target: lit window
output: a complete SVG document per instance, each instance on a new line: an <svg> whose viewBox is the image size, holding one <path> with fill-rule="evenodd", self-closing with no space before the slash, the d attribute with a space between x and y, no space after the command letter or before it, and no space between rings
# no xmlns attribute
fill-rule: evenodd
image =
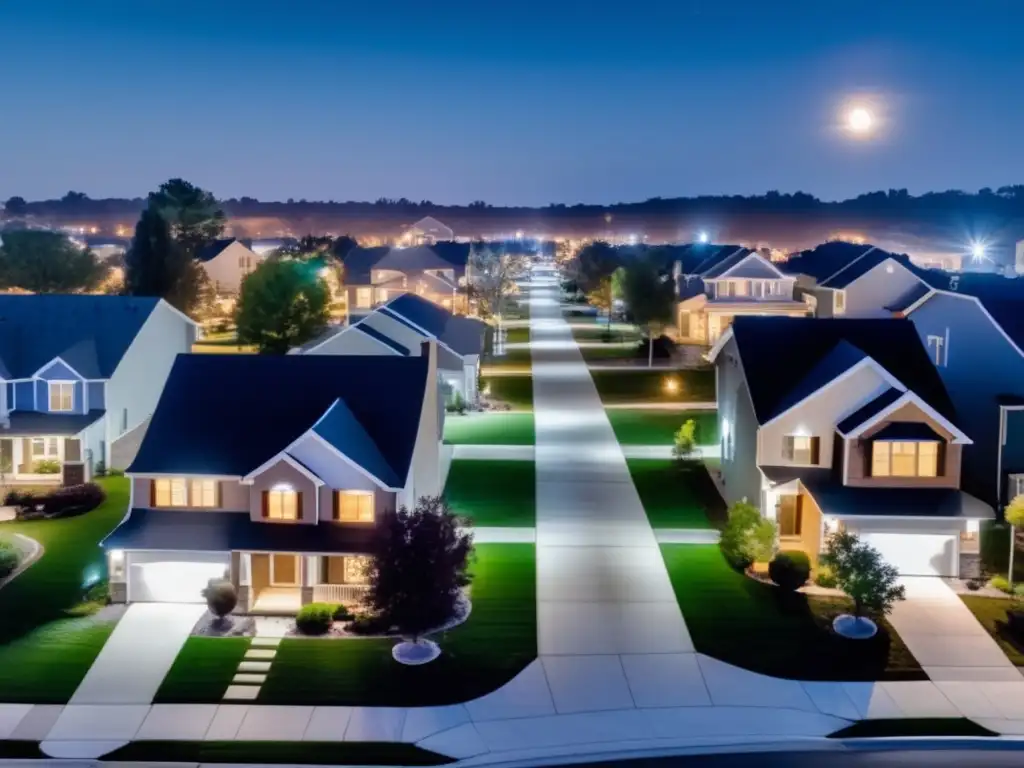
<svg viewBox="0 0 1024 768"><path fill-rule="evenodd" d="M357 308L370 308L372 303L372 289L368 288L356 288L356 304Z"/></svg>
<svg viewBox="0 0 1024 768"><path fill-rule="evenodd" d="M185 478L159 478L154 481L153 502L155 507L188 507L187 484Z"/></svg>
<svg viewBox="0 0 1024 768"><path fill-rule="evenodd" d="M217 506L217 484L215 480L205 479L196 479L191 481L191 506L196 507L212 508Z"/></svg>
<svg viewBox="0 0 1024 768"><path fill-rule="evenodd" d="M784 437L784 458L796 464L813 465L818 464L819 444L819 438L807 436L791 436Z"/></svg>
<svg viewBox="0 0 1024 768"><path fill-rule="evenodd" d="M845 291L835 291L835 312L843 312L845 309Z"/></svg>
<svg viewBox="0 0 1024 768"><path fill-rule="evenodd" d="M74 398L74 382L49 382L49 410L55 412L64 412L73 410Z"/></svg>
<svg viewBox="0 0 1024 768"><path fill-rule="evenodd" d="M370 523L374 522L374 496L372 492L338 491L338 520L342 522Z"/></svg>
<svg viewBox="0 0 1024 768"><path fill-rule="evenodd" d="M368 574L369 558L361 556L344 556L344 582L348 584L364 584L368 582Z"/></svg>
<svg viewBox="0 0 1024 768"><path fill-rule="evenodd" d="M298 493L293 490L286 490L276 489L265 492L265 503L264 516L273 520L297 520L299 506Z"/></svg>
<svg viewBox="0 0 1024 768"><path fill-rule="evenodd" d="M915 442L903 442L875 441L872 445L872 477L938 477L939 443L935 441Z"/></svg>

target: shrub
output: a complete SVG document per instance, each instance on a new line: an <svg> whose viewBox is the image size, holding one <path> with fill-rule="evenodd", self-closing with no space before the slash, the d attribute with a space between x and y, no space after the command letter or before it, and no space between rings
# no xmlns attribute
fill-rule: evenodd
<svg viewBox="0 0 1024 768"><path fill-rule="evenodd" d="M897 568L884 561L879 551L865 542L860 541L857 535L844 531L836 534L830 539L825 554L821 557L822 562L834 571L838 586L854 601L854 616L861 617L867 611L881 615L887 614L896 601L905 599L905 588L899 584L899 573Z"/></svg>
<svg viewBox="0 0 1024 768"><path fill-rule="evenodd" d="M17 567L20 561L21 557L19 550L10 542L4 540L0 540L0 579L3 579L10 575Z"/></svg>
<svg viewBox="0 0 1024 768"><path fill-rule="evenodd" d="M1015 597L1019 598L1024 599L1024 583L1019 583L1014 585L1013 589L1013 593Z"/></svg>
<svg viewBox="0 0 1024 768"><path fill-rule="evenodd" d="M112 477L123 477L125 473L123 469L118 469L112 468L107 471L107 476Z"/></svg>
<svg viewBox="0 0 1024 768"><path fill-rule="evenodd" d="M676 344L666 336L662 335L653 339L653 359L667 359L672 357L676 348ZM635 356L645 360L649 358L648 339L643 339L639 344L635 352Z"/></svg>
<svg viewBox="0 0 1024 768"><path fill-rule="evenodd" d="M61 470L61 466L59 460L55 459L42 459L35 462L33 466L33 472L37 474L58 474Z"/></svg>
<svg viewBox="0 0 1024 768"><path fill-rule="evenodd" d="M211 579L203 590L202 595L206 600L209 611L220 619L231 613L237 605L237 591L233 583L224 579Z"/></svg>
<svg viewBox="0 0 1024 768"><path fill-rule="evenodd" d="M977 591L983 586L983 582L981 580L974 578L967 580L966 584L967 588L971 591Z"/></svg>
<svg viewBox="0 0 1024 768"><path fill-rule="evenodd" d="M684 463L689 461L693 458L697 448L697 426L695 420L689 419L683 423L675 434L672 449L672 453L673 459L680 463Z"/></svg>
<svg viewBox="0 0 1024 768"><path fill-rule="evenodd" d="M832 569L826 566L819 566L814 577L814 582L818 587L833 589L837 587L837 579L835 574Z"/></svg>
<svg viewBox="0 0 1024 768"><path fill-rule="evenodd" d="M79 485L57 488L44 494L23 493L16 491L9 492L5 500L5 505L18 507L19 518L34 512L40 507L44 517L68 517L86 513L99 506L107 498L104 490L94 482Z"/></svg>
<svg viewBox="0 0 1024 768"><path fill-rule="evenodd" d="M748 503L740 501L733 504L728 511L728 520L721 534L720 547L723 554L733 567L743 570L755 563L770 560L774 554L776 534L776 527L775 523L762 517L757 509Z"/></svg>
<svg viewBox="0 0 1024 768"><path fill-rule="evenodd" d="M450 413L456 413L464 415L467 409L466 403L460 392L456 391L451 399L446 403L446 411Z"/></svg>
<svg viewBox="0 0 1024 768"><path fill-rule="evenodd" d="M370 635L386 634L391 628L390 622L380 615L372 614L360 614L355 616L347 626L348 631L355 634Z"/></svg>
<svg viewBox="0 0 1024 768"><path fill-rule="evenodd" d="M353 615L349 608L342 604L335 605L333 616L334 621L348 621L352 619Z"/></svg>
<svg viewBox="0 0 1024 768"><path fill-rule="evenodd" d="M810 560L804 552L798 551L784 551L777 554L774 559L770 562L768 572L772 581L783 590L790 591L795 591L806 583L810 574Z"/></svg>
<svg viewBox="0 0 1024 768"><path fill-rule="evenodd" d="M105 579L95 583L86 589L80 602L64 611L65 615L71 617L82 617L94 615L109 603L109 584Z"/></svg>
<svg viewBox="0 0 1024 768"><path fill-rule="evenodd" d="M336 608L335 604L325 603L310 603L301 607L296 617L296 627L302 634L311 635L319 635L326 634L332 625Z"/></svg>
<svg viewBox="0 0 1024 768"><path fill-rule="evenodd" d="M104 461L101 459L96 462L93 473L97 477L102 477L106 476L107 472L106 465Z"/></svg>
<svg viewBox="0 0 1024 768"><path fill-rule="evenodd" d="M988 585L991 588L1007 594L1011 593L1011 588L1009 582L1005 577L999 576L994 576L989 580Z"/></svg>

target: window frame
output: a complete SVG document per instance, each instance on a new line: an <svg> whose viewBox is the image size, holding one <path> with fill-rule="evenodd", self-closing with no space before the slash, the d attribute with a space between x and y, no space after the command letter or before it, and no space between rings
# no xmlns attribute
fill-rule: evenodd
<svg viewBox="0 0 1024 768"><path fill-rule="evenodd" d="M373 491L353 490L336 490L334 494L334 521L345 524L366 525L372 525L376 523L376 496ZM362 500L368 501L369 511L368 518L363 518L365 511L357 507L355 518L345 519L345 506L344 502L346 499L353 500L358 504Z"/></svg>
<svg viewBox="0 0 1024 768"><path fill-rule="evenodd" d="M75 407L74 386L76 382L72 380L48 380L48 388L47 397L48 411L52 413L67 413L75 411ZM55 387L59 406L63 404L65 391L65 387L69 387L70 391L68 395L68 408L60 407L54 407Z"/></svg>
<svg viewBox="0 0 1024 768"><path fill-rule="evenodd" d="M871 440L870 477L876 477L902 479L930 479L944 476L942 462L942 442L937 440ZM934 446L934 471L930 473L921 473L922 454L921 448L923 445ZM903 462L909 461L913 471L909 474L903 471L896 472L896 459L898 455ZM885 449L885 462L880 461L879 450ZM885 472L878 471L884 463ZM905 451L909 447L913 447L913 451ZM900 450L896 451L898 445Z"/></svg>
<svg viewBox="0 0 1024 768"><path fill-rule="evenodd" d="M373 307L373 287L355 287L355 307L358 309L368 309Z"/></svg>
<svg viewBox="0 0 1024 768"><path fill-rule="evenodd" d="M302 501L302 493L294 488L273 488L262 491L262 519L278 522L296 522L302 519L303 506ZM294 517L288 517L284 516L285 511L284 502L286 495L294 499ZM274 498L280 498L281 505L280 510L280 516L273 516Z"/></svg>
<svg viewBox="0 0 1024 768"><path fill-rule="evenodd" d="M219 509L221 505L221 485L217 479L212 478L180 476L181 477L163 477L151 479L150 500L152 509ZM212 483L212 504L196 503L196 485ZM183 504L174 504L175 486L180 483L180 492L184 500ZM161 484L166 484L166 503L161 503ZM204 488L200 493L206 493ZM200 503L205 500L200 498Z"/></svg>
<svg viewBox="0 0 1024 768"><path fill-rule="evenodd" d="M803 506L801 493L795 494L780 494L776 509L776 523L778 527L779 535L780 539L795 540L802 539ZM792 531L786 532L783 523L783 512L792 513L794 523ZM784 507L784 500L793 498L793 505L791 509Z"/></svg>
<svg viewBox="0 0 1024 768"><path fill-rule="evenodd" d="M820 437L812 435L784 435L783 440L783 458L790 463L802 466L820 466ZM807 440L807 448L798 450L795 443L799 440ZM802 461L799 457L805 450L807 454L807 461Z"/></svg>

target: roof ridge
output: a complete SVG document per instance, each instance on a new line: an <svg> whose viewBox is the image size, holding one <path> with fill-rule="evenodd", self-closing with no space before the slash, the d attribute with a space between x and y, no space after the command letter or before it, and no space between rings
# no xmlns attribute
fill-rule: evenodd
<svg viewBox="0 0 1024 768"><path fill-rule="evenodd" d="M821 281L820 285L824 286L834 278L872 252L878 250L877 246L872 245L860 255L846 264L836 272Z"/></svg>

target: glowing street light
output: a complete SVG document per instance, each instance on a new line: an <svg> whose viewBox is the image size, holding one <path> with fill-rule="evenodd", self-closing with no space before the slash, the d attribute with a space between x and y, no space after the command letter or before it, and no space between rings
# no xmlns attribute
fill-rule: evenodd
<svg viewBox="0 0 1024 768"><path fill-rule="evenodd" d="M976 242L971 244L971 251L972 259L976 262L980 262L984 260L986 256L986 247L984 243Z"/></svg>
<svg viewBox="0 0 1024 768"><path fill-rule="evenodd" d="M707 244L709 241L709 236L707 232L701 231L698 235L698 239L701 244Z"/></svg>

